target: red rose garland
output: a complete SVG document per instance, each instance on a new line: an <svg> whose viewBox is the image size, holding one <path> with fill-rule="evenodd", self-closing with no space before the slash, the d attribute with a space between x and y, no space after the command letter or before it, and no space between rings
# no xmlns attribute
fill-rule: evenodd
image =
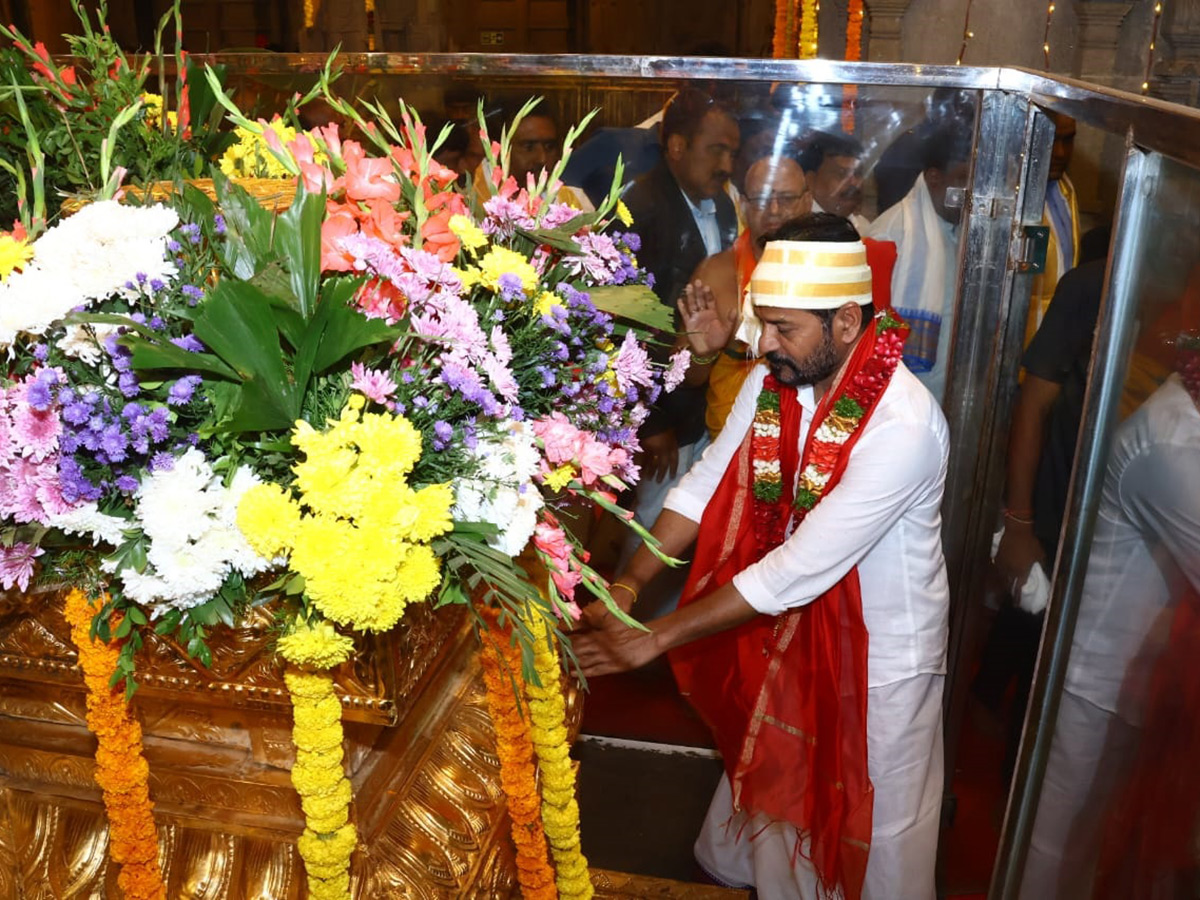
<svg viewBox="0 0 1200 900"><path fill-rule="evenodd" d="M886 387L901 358L904 339L901 322L885 311L875 322L877 333L872 354L848 380L816 428L808 457L801 472L791 511L798 525L820 499L846 442L861 424L865 414ZM779 382L769 375L759 396L753 425L752 454L754 473L755 514L760 545L766 551L782 543L788 519L783 498L780 467Z"/></svg>

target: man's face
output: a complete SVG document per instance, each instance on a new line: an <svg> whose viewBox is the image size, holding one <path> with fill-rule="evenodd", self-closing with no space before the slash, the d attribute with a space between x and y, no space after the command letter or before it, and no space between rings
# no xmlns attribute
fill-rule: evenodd
<svg viewBox="0 0 1200 900"><path fill-rule="evenodd" d="M1056 127L1049 170L1049 181L1057 181L1064 175L1072 157L1076 130L1076 124L1073 118L1060 114L1054 114L1054 119Z"/></svg>
<svg viewBox="0 0 1200 900"><path fill-rule="evenodd" d="M480 129L477 123L467 124L468 140L467 149L462 153L458 170L460 175L464 175L469 179L482 162L485 156Z"/></svg>
<svg viewBox="0 0 1200 900"><path fill-rule="evenodd" d="M528 174L532 173L536 178L544 168L551 171L561 156L561 147L558 140L557 129L553 121L545 117L533 115L523 119L514 133L510 145L510 174L515 177L519 185L524 186Z"/></svg>
<svg viewBox="0 0 1200 900"><path fill-rule="evenodd" d="M759 353L766 358L770 370L780 383L793 387L816 384L830 377L837 371L843 360L832 337L831 330L825 326L821 318L809 311L755 306L756 314L764 327L759 342Z"/></svg>
<svg viewBox="0 0 1200 900"><path fill-rule="evenodd" d="M940 217L956 225L961 221L962 206L946 206L946 196L949 188L966 188L969 172L969 161L951 163L945 171L934 168L926 169L924 173L927 186L935 209Z"/></svg>
<svg viewBox="0 0 1200 900"><path fill-rule="evenodd" d="M862 174L860 161L852 156L835 156L827 154L816 171L806 173L806 178L815 200L825 212L847 218L860 209L862 200Z"/></svg>
<svg viewBox="0 0 1200 900"><path fill-rule="evenodd" d="M743 213L753 246L757 249L759 239L789 221L811 211L813 197L808 191L803 171L795 161L786 157L766 157L753 163L746 173L742 203Z"/></svg>
<svg viewBox="0 0 1200 900"><path fill-rule="evenodd" d="M671 172L682 189L694 202L714 197L722 191L731 174L740 139L738 128L732 118L720 111L709 111L690 141L678 133L668 137L667 160Z"/></svg>

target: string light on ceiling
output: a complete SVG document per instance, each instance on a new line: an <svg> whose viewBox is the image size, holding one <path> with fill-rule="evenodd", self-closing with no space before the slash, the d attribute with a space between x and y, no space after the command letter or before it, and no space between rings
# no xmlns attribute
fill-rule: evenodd
<svg viewBox="0 0 1200 900"><path fill-rule="evenodd" d="M1154 7L1154 15L1147 55L1146 67L1143 82L1141 86L1141 93L1146 96L1149 92L1154 57L1163 9L1163 4L1161 0L1157 0Z"/></svg>
<svg viewBox="0 0 1200 900"><path fill-rule="evenodd" d="M974 33L970 28L970 18L971 8L973 0L968 0L966 7L962 37L962 42L955 65L962 65L969 40L973 39Z"/></svg>
<svg viewBox="0 0 1200 900"><path fill-rule="evenodd" d="M1044 68L1050 70L1050 45L1049 41L1052 18L1055 11L1055 2L1051 1L1048 5L1047 9L1043 40Z"/></svg>

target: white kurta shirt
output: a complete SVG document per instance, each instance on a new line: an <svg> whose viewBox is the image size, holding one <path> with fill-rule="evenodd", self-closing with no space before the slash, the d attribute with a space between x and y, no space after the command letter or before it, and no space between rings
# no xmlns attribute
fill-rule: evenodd
<svg viewBox="0 0 1200 900"><path fill-rule="evenodd" d="M900 365L853 450L841 482L805 518L780 546L734 577L734 585L752 607L770 616L813 601L835 584L857 563L866 625L869 634L868 686L875 689L916 675L945 673L949 593L940 532L940 508L947 468L948 429L939 405L909 370ZM752 424L767 368L759 364L746 379L725 426L711 446L667 498L665 506L697 523ZM798 443L803 447L816 407L812 387L799 388L802 419Z"/></svg>
<svg viewBox="0 0 1200 900"><path fill-rule="evenodd" d="M1160 616L1177 600L1183 578L1200 591L1200 413L1177 375L1171 376L1117 432L1106 476L1067 670L1066 689L1107 711L1117 713L1138 725L1145 695L1127 690L1132 666L1139 658L1151 665L1156 655L1145 645Z"/></svg>

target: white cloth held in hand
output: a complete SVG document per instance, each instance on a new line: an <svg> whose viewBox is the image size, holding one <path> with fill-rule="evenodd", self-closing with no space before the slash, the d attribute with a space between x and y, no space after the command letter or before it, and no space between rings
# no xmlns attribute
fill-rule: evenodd
<svg viewBox="0 0 1200 900"><path fill-rule="evenodd" d="M1010 587L1020 609L1035 615L1040 613L1047 607L1050 591L1050 580L1041 562L1034 562L1024 582L1018 586L1015 579ZM994 535L991 551L991 557L994 562L1004 533L1003 525Z"/></svg>

